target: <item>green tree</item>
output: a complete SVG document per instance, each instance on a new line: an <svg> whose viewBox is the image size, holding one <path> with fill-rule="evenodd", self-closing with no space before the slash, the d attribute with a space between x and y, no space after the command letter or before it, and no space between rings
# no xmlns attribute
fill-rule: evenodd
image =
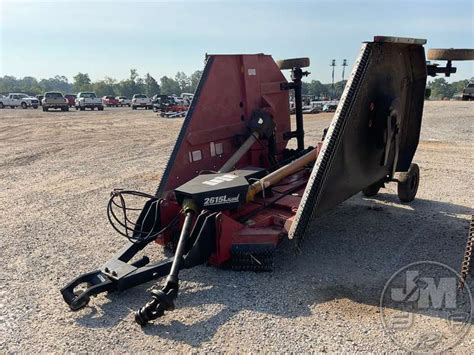
<svg viewBox="0 0 474 355"><path fill-rule="evenodd" d="M188 92L194 93L196 90L200 80L203 72L201 70L197 70L189 77L190 83L190 91Z"/></svg>
<svg viewBox="0 0 474 355"><path fill-rule="evenodd" d="M86 91L90 91L92 89L91 80L88 74L86 73L80 73L80 72L75 76L73 78L74 80L73 87L76 92Z"/></svg>
<svg viewBox="0 0 474 355"><path fill-rule="evenodd" d="M107 96L109 95L114 96L118 95L117 84L115 79L109 77L105 77L104 80L98 81L93 83L93 90L96 94L96 95L100 97L103 96Z"/></svg>
<svg viewBox="0 0 474 355"><path fill-rule="evenodd" d="M69 93L73 91L73 87L65 76L56 75L55 77L47 79L42 79L39 83L40 88L41 86L41 92L43 93L47 91L58 91L64 93Z"/></svg>
<svg viewBox="0 0 474 355"><path fill-rule="evenodd" d="M431 97L435 98L436 99L451 98L455 92L455 91L454 87L447 82L444 78L440 77L436 78L428 84L428 86L431 90Z"/></svg>
<svg viewBox="0 0 474 355"><path fill-rule="evenodd" d="M119 95L125 96L130 98L131 97L135 94L135 82L129 79L127 79L119 82L117 86Z"/></svg>
<svg viewBox="0 0 474 355"><path fill-rule="evenodd" d="M136 69L130 69L130 80L134 82L136 81L136 80L139 76L139 75Z"/></svg>
<svg viewBox="0 0 474 355"><path fill-rule="evenodd" d="M135 94L141 94L145 93L145 83L143 79L139 77L139 75L136 69L130 69L130 75L129 79L123 80L119 82L116 86L116 93L127 97L131 97Z"/></svg>
<svg viewBox="0 0 474 355"><path fill-rule="evenodd" d="M7 93L12 92L19 91L17 86L18 84L17 79L13 76L5 76L1 78L0 79L0 93Z"/></svg>
<svg viewBox="0 0 474 355"><path fill-rule="evenodd" d="M179 84L174 80L173 79L166 76L164 76L160 79L161 93L165 95L170 95L174 94L178 95L181 94L181 90Z"/></svg>
<svg viewBox="0 0 474 355"><path fill-rule="evenodd" d="M177 72L175 79L176 83L178 84L180 93L185 92L189 92L190 90L191 82L189 77L183 72Z"/></svg>
<svg viewBox="0 0 474 355"><path fill-rule="evenodd" d="M150 97L155 95L160 94L160 86L154 78L148 73L147 73L144 80L145 84L145 93Z"/></svg>
<svg viewBox="0 0 474 355"><path fill-rule="evenodd" d="M37 94L41 93L42 90L36 78L30 76L26 76L21 79L18 80L18 83L19 91L24 92L31 94Z"/></svg>
<svg viewBox="0 0 474 355"><path fill-rule="evenodd" d="M454 94L462 94L463 89L468 85L469 81L470 80L465 79L465 80L458 81L451 83L451 86Z"/></svg>

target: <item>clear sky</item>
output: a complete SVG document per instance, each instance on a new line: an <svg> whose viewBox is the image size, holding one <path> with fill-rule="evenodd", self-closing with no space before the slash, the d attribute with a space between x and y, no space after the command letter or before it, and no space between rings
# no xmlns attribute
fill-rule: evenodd
<svg viewBox="0 0 474 355"><path fill-rule="evenodd" d="M311 58L310 78L330 82L331 73L329 63L333 57L339 66L345 57L351 67L362 41L371 40L375 34L424 38L428 39L427 48L474 48L474 0L389 1L385 0L345 1L158 1L22 1L0 0L0 75L29 76L48 78L58 74L67 76L70 80L78 72L87 72L94 81L109 76L119 79L128 77L130 68L136 68L141 75L148 72L157 79L164 75L174 76L177 71L192 72L203 67L204 53L270 53L276 59L306 56ZM456 80L474 77L474 62L466 62L458 64L458 74L452 78ZM341 67L336 69L336 78L340 79Z"/></svg>

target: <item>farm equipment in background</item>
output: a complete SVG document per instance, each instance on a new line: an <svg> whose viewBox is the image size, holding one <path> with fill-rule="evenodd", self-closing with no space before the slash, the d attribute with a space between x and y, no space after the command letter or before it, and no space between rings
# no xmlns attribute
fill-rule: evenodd
<svg viewBox="0 0 474 355"><path fill-rule="evenodd" d="M188 101L183 99L179 99L173 96L163 95L157 95L153 103L153 111L159 113L161 117L173 118L178 117L184 117L188 111L189 105Z"/></svg>
<svg viewBox="0 0 474 355"><path fill-rule="evenodd" d="M290 238L299 249L310 223L325 212L361 191L367 196L373 196L388 182L397 182L399 200L409 202L415 198L419 182L419 167L412 162L419 139L427 76L456 71L452 66L442 67L426 63L424 47L426 40L376 36L374 40L363 44L332 121L321 141L305 143L302 110L301 79L310 74L302 69L309 66L309 58L290 59L276 62L268 55L209 55L202 76L160 183L154 195L128 190L114 190L107 208L108 218L115 230L128 239L128 244L99 269L79 276L60 291L71 310L77 310L88 304L91 296L107 291L119 291L155 279L166 276L163 286L151 290L151 300L136 312L135 319L142 326L174 309L179 287L179 270L206 263L237 270L267 271L272 268L274 250L283 238ZM146 256L132 262L137 253L153 241L173 250L175 257L152 264ZM291 124L289 110L289 91L295 96L295 130ZM130 201L138 198L146 200L135 217ZM286 80L281 70L291 70L291 83ZM291 139L296 139L296 150L286 146Z"/></svg>

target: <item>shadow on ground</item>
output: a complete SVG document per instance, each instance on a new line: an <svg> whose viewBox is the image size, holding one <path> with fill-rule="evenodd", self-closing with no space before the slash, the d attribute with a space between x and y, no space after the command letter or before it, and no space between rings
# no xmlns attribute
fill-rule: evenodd
<svg viewBox="0 0 474 355"><path fill-rule="evenodd" d="M194 347L211 339L218 329L238 312L244 310L289 318L310 316L312 305L340 299L349 299L359 303L378 307L382 290L393 273L410 263L424 260L437 261L459 270L466 240L469 222L467 216L473 212L467 207L441 202L418 199L407 205L401 205L395 195L381 193L375 199L366 199L359 194L320 218L312 226L302 246L302 252L296 255L290 241L284 242L277 252L274 271L270 273L250 273L226 271L204 266L182 271L182 280L198 282L199 286L187 284L181 290L176 304L181 313L196 307L206 315L190 324L175 320L173 312L143 328L144 333L184 342ZM100 312L94 307L94 298L86 311L76 320L80 325L93 328L113 326L149 300L146 289L151 283L121 293L107 295L110 301L100 306ZM212 315L206 314L206 305L219 305ZM474 290L472 282L469 289Z"/></svg>

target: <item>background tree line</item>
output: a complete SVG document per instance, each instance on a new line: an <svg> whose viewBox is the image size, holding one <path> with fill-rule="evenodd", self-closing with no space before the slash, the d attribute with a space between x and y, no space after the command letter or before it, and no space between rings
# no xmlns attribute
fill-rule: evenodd
<svg viewBox="0 0 474 355"><path fill-rule="evenodd" d="M453 98L454 95L461 94L463 90L470 81L466 79L450 83L449 83L442 77L438 77L433 80L428 82L427 86L431 91L430 98L434 99ZM341 95L347 81L342 81L336 82L333 89L331 84L324 84L317 80L313 80L310 82L303 82L302 93L305 95L309 95L322 98L324 97L329 98L339 98Z"/></svg>
<svg viewBox="0 0 474 355"><path fill-rule="evenodd" d="M50 91L59 91L63 93L76 93L82 91L94 91L99 97L107 95L130 97L135 94L140 93L150 96L157 94L170 95L174 94L179 95L184 92L194 93L203 71L198 70L188 76L183 72L178 72L174 78L166 76L161 77L159 82L148 73L141 78L136 69L131 69L129 78L119 81L113 78L109 77L93 82L87 73L79 73L73 77L73 82L69 82L67 77L58 75L52 78L39 80L30 76L19 78L8 76L0 77L0 93L21 92L35 95ZM309 82L303 82L302 95L310 95L317 98L339 98L347 81L335 82L334 90L331 84L324 84L317 80L313 80ZM464 80L448 83L444 78L440 77L428 82L428 87L431 91L431 99L451 98L462 91L469 81Z"/></svg>
<svg viewBox="0 0 474 355"><path fill-rule="evenodd" d="M179 95L184 92L193 93L196 88L203 71L196 71L189 76L182 72L178 72L174 78L164 76L158 81L148 73L141 78L136 69L131 69L129 78L119 81L113 78L107 76L102 80L93 82L87 73L79 73L73 77L73 82L69 82L67 77L58 75L52 78L38 80L34 77L28 76L21 78L16 78L12 76L8 76L0 77L0 93L21 92L36 95L49 91L59 91L64 94L69 93L75 93L83 91L94 91L99 97L107 95L132 97L135 94L144 94L151 96L158 94L172 95L173 94Z"/></svg>

